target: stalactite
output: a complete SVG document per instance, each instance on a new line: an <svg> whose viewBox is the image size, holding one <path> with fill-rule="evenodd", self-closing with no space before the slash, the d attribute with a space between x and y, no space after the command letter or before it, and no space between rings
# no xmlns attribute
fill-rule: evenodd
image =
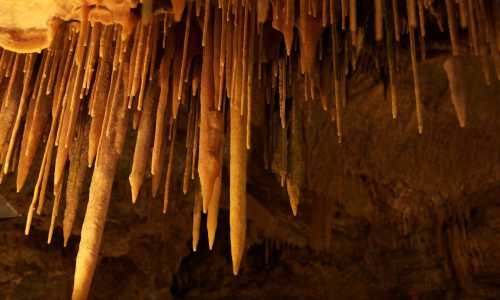
<svg viewBox="0 0 500 300"><path fill-rule="evenodd" d="M233 273L237 276L245 248L246 232L246 185L247 177L246 173L247 161L247 155L245 147L245 135L244 118L241 117L240 112L242 108L238 107L239 102L237 98L231 105L230 110L230 228L231 254L233 265Z"/></svg>
<svg viewBox="0 0 500 300"><path fill-rule="evenodd" d="M172 3L174 15L174 18L175 22L179 22L181 20L186 3L186 0L173 0Z"/></svg>
<svg viewBox="0 0 500 300"><path fill-rule="evenodd" d="M168 163L167 168L164 188L163 209L163 215L167 212L169 200L170 200L170 196L172 181L173 166L174 162L175 145L177 133L177 121L173 119L172 128L172 136L169 147Z"/></svg>
<svg viewBox="0 0 500 300"><path fill-rule="evenodd" d="M335 118L337 127L337 135L339 143L343 142L342 141L342 109L340 93L339 67L337 50L338 48L338 36L337 27L335 24L337 24L337 13L336 8L332 0L330 2L330 15L331 21L333 25L331 32L331 39L333 52L332 55L333 77L334 95L335 111L332 110L332 117L334 114Z"/></svg>
<svg viewBox="0 0 500 300"><path fill-rule="evenodd" d="M108 87L110 86L112 68L111 63L111 57L110 50L107 46L99 60L98 73L92 94L93 104L90 110L90 114L92 118L89 136L88 165L90 167L93 163L95 157L97 153L97 149L99 142L102 126L104 119L105 109L107 102Z"/></svg>
<svg viewBox="0 0 500 300"><path fill-rule="evenodd" d="M200 180L200 191L196 191L193 212L193 251L198 246L201 211L206 212L209 249L213 248L220 204L225 138L225 123L229 121L229 156L230 230L233 273L238 273L245 247L246 221L246 186L247 150L261 151L266 169L271 166L289 195L292 212L296 216L305 183L305 128L313 119L313 107L320 104L335 122L338 139L342 143L344 113L349 111L348 95L364 74L388 76L392 118L398 117L398 72L404 72L406 38L401 38L408 33L415 97L418 132L423 130L422 102L417 55L417 45L424 61L427 47L434 48L433 25L442 30L443 17L447 17L452 53L456 56L469 52L479 57L487 84L491 81L492 66L500 79L500 7L497 1L447 0L440 2L425 0L407 0L405 5L396 0L375 0L362 11L357 11L366 3L354 0L280 0L173 1L163 6L151 0L143 0L124 25L101 24L91 18L92 6L84 2L76 18L81 22L59 22L51 44L39 54L20 54L0 48L0 161L4 175L17 169L17 189L21 190L34 166L40 144L45 143L32 199L27 214L25 233L29 233L34 212L42 215L46 193L50 187L54 197L48 242L52 240L56 227L61 199L67 199L63 223L64 245L68 242L88 167L94 167L75 276L74 299L83 299L87 297L99 250L114 176L129 122L137 129L130 180L132 200L135 204L150 166L153 198L164 185L163 212L167 210L169 200L177 182L173 174L183 173L182 190L187 195L192 180ZM452 101L460 126L465 127L467 96L464 67L456 57L447 59L443 66L448 78ZM182 172L174 172L176 138L184 129L184 113L188 109L184 165ZM465 34L469 35L469 49L460 47ZM406 23L400 15L400 8L407 8ZM457 236L465 236L464 224L460 227ZM265 146L251 144L264 140ZM295 26L299 37L294 40ZM228 109L230 120L224 119ZM404 222L412 221L405 215Z"/></svg>
<svg viewBox="0 0 500 300"><path fill-rule="evenodd" d="M129 74L129 83L130 89L128 92L130 97L133 98L137 95L141 79L141 67L143 64L144 55L145 47L145 41L147 33L144 32L148 30L144 24L140 23L137 27L136 32L137 30L137 38L133 40L136 44L135 57L131 57L132 61L131 66L131 71ZM138 100L138 108L141 106ZM116 67L112 68L116 70ZM116 58L116 51L115 56Z"/></svg>
<svg viewBox="0 0 500 300"><path fill-rule="evenodd" d="M484 78L487 85L491 85L491 67L489 63L489 50L488 44L487 29L486 18L480 8L477 5L474 9L478 22L478 48L480 60L482 67Z"/></svg>
<svg viewBox="0 0 500 300"><path fill-rule="evenodd" d="M394 26L394 33L395 39L398 43L400 40L401 31L400 26L400 22L399 11L398 0L392 0L392 11Z"/></svg>
<svg viewBox="0 0 500 300"><path fill-rule="evenodd" d="M154 101L158 98L159 90L156 85L150 85L147 89L145 103L141 115L139 127L137 133L137 138L133 158L132 169L129 178L132 196L132 202L136 203L146 172L148 160L144 159L147 155L151 148L153 119L152 114L154 107Z"/></svg>
<svg viewBox="0 0 500 300"><path fill-rule="evenodd" d="M253 92L255 87L254 84L254 77L255 55L256 44L255 41L255 37L257 29L256 26L257 26L256 21L255 9L253 9L251 18L250 27L249 49L248 62L248 69L246 83L247 114L246 121L246 147L249 151L251 147L251 135L252 131L251 129L253 109L252 108L254 100Z"/></svg>
<svg viewBox="0 0 500 300"><path fill-rule="evenodd" d="M22 72L14 71L8 82L8 89L4 92L0 112L0 145L1 149L7 149L6 156L3 162L4 166L4 174L6 174L8 170L10 155L12 151L10 144L12 139L16 134L17 128L13 128L14 122L17 113L23 103L21 103L22 99ZM14 65L14 68L19 68L20 60L22 59L21 54L16 54ZM15 120L18 127L19 121ZM12 135L11 139L8 137Z"/></svg>
<svg viewBox="0 0 500 300"><path fill-rule="evenodd" d="M190 100L189 109L187 120L186 139L186 153L184 163L183 186L182 190L185 195L188 193L190 182L190 178L191 170L193 162L192 160L193 156L192 156L194 140L195 132L196 121L195 117L196 117L195 109L194 96L191 96Z"/></svg>
<svg viewBox="0 0 500 300"><path fill-rule="evenodd" d="M232 81L233 69L232 63L233 59L233 43L235 39L233 38L234 32L234 23L232 20L228 20L226 25L227 31L225 57L225 71L224 69L226 95L230 98L232 97L232 92L231 88L233 80ZM218 109L221 110L223 99L220 99L219 102ZM229 12L229 7L228 10Z"/></svg>
<svg viewBox="0 0 500 300"><path fill-rule="evenodd" d="M468 2L469 19L468 19L470 31L471 41L474 56L475 55L479 55L479 47L478 38L477 25L475 17L475 11L474 4L473 0L467 0Z"/></svg>
<svg viewBox="0 0 500 300"><path fill-rule="evenodd" d="M304 186L305 178L304 138L303 133L303 103L298 99L302 98L297 94L299 88L295 87L295 101L292 102L292 112L290 136L291 136L289 147L288 164L288 174L286 181L287 190L293 215L297 216L299 203L302 196L302 190Z"/></svg>
<svg viewBox="0 0 500 300"><path fill-rule="evenodd" d="M294 32L293 30L295 23L294 17L295 13L290 11L290 21L286 17L285 7L281 5L279 1L272 1L272 10L274 17L272 21L272 26L274 28L282 33L285 41L286 52L289 57L291 55L293 39L294 37ZM303 11L301 8L301 14Z"/></svg>
<svg viewBox="0 0 500 300"><path fill-rule="evenodd" d="M384 21L386 33L386 49L388 66L389 82L391 102L391 106L392 118L396 120L398 113L398 97L396 85L396 76L394 51L393 34L393 25L390 21L392 14L390 9L387 9L384 15Z"/></svg>
<svg viewBox="0 0 500 300"><path fill-rule="evenodd" d="M314 64L316 59L317 47L319 40L320 40L323 29L319 20L312 17L308 15L302 16L297 20L297 26L299 34L300 42L300 55L301 73L312 74Z"/></svg>
<svg viewBox="0 0 500 300"><path fill-rule="evenodd" d="M232 49L231 53L232 67L231 66L232 77L230 87L229 97L231 98L231 103L237 100L240 101L239 94L238 96L239 89L239 85L241 82L240 78L241 74L240 68L241 66L241 49L242 51L241 42L241 35L242 28L241 23L242 15L239 8L239 2L238 6L234 6L235 8L234 24L232 42ZM240 104L239 102L238 108Z"/></svg>
<svg viewBox="0 0 500 300"><path fill-rule="evenodd" d="M55 105L53 108L53 117L51 123L50 130L45 149L39 173L33 194L33 198L28 211L25 232L26 236L29 234L32 217L34 213L37 203L38 205L38 213L40 214L43 208L45 196L46 187L49 175L49 172L52 160L53 147L55 143L56 136L56 132L58 129L57 124L63 122L59 120L59 116L61 107L65 105L66 101L66 96L59 101L55 101Z"/></svg>
<svg viewBox="0 0 500 300"><path fill-rule="evenodd" d="M493 15L492 19L493 19L496 36L495 35L495 40L497 48L497 51L500 52L500 4L497 0L494 5L493 11ZM469 10L469 16L471 13L469 8Z"/></svg>
<svg viewBox="0 0 500 300"><path fill-rule="evenodd" d="M203 212L206 214L210 201L219 201L221 185L222 162L220 152L222 151L223 117L220 111L217 110L216 105L217 101L215 97L214 88L215 83L213 73L213 39L211 38L206 41L203 51L203 61L201 73L200 113L200 134L199 151L198 170L200 181L203 203ZM209 14L205 35L212 36L213 32L214 23Z"/></svg>
<svg viewBox="0 0 500 300"><path fill-rule="evenodd" d="M355 37L357 29L357 0L350 0L349 7L350 11L349 12L349 25L350 31L353 36L353 39L355 39ZM324 7L325 17L326 15L326 0L323 0L325 4Z"/></svg>
<svg viewBox="0 0 500 300"><path fill-rule="evenodd" d="M48 234L47 243L47 244L51 244L54 229L56 220L57 218L60 204L62 192L63 183L61 182L59 185L54 188L54 198L53 207L51 215L51 220Z"/></svg>
<svg viewBox="0 0 500 300"><path fill-rule="evenodd" d="M286 70L285 72L286 67L286 63L285 59L281 59L278 63L278 73L279 73L278 77L279 85L278 83L279 95L279 107L280 115L281 127L284 128L286 127Z"/></svg>
<svg viewBox="0 0 500 300"><path fill-rule="evenodd" d="M152 33L153 29L151 24L148 27L146 39L145 51L143 54L143 60L141 68L141 73L140 77L141 79L138 99L137 108L138 111L142 111L143 104L146 87L146 82L148 82L148 68L150 64L152 47Z"/></svg>
<svg viewBox="0 0 500 300"><path fill-rule="evenodd" d="M375 39L380 42L383 38L383 1L381 0L374 0L375 2L374 6L375 8L375 27L374 25L375 31Z"/></svg>
<svg viewBox="0 0 500 300"><path fill-rule="evenodd" d="M201 217L202 209L202 205L201 192L197 189L194 194L193 215L192 236L192 248L195 253L197 250L200 234Z"/></svg>
<svg viewBox="0 0 500 300"><path fill-rule="evenodd" d="M126 97L123 90L126 83L121 83L123 77L118 77L119 82L117 90L116 97L113 102L116 102L115 111L109 111L109 120L110 128L109 135L101 135L100 143L90 186L89 199L82 228L80 244L76 262L74 283L72 299L78 300L88 298L90 287L97 262L97 254L99 251L110 198L114 175L116 171L118 160L124 144L127 128L127 104ZM110 110L112 106L108 102L106 110Z"/></svg>
<svg viewBox="0 0 500 300"><path fill-rule="evenodd" d="M450 0L445 0L446 8L447 12L448 26L452 48L452 52L454 56L459 54L458 43L458 37L456 21L454 5L455 7L455 5L454 1Z"/></svg>
<svg viewBox="0 0 500 300"><path fill-rule="evenodd" d="M159 19L158 17L154 17L152 21L151 28L152 26L151 47L151 56L149 70L149 80L152 81L156 72L158 51L159 29Z"/></svg>
<svg viewBox="0 0 500 300"><path fill-rule="evenodd" d="M236 63L241 64L241 72L239 75L238 95L237 96L240 100L240 114L243 116L246 112L245 108L247 99L246 98L247 94L246 93L247 84L246 86L248 63L248 31L249 23L248 25L249 19L249 2L243 2L244 7L243 10L244 11L243 16L243 33L241 36L241 41L240 41L242 49L241 61Z"/></svg>
<svg viewBox="0 0 500 300"><path fill-rule="evenodd" d="M26 101L29 87L33 70L33 65L34 55L30 54L26 56L26 58L23 72L24 74L23 83L17 112L14 125L11 133L8 147L4 162L3 163L3 174L7 174L9 170L10 163L12 155L17 137L17 133L23 116L26 108ZM4 101L8 101L5 98Z"/></svg>
<svg viewBox="0 0 500 300"><path fill-rule="evenodd" d="M87 169L87 161L88 141L90 126L81 121L77 131L75 140L70 149L69 156L70 165L69 163L68 178L66 184L66 196L63 223L64 246L66 247L71 234L77 211L79 206L83 185L86 178ZM62 192L58 191L57 197L61 197Z"/></svg>
<svg viewBox="0 0 500 300"><path fill-rule="evenodd" d="M341 25L342 31L345 31L346 29L346 18L348 10L348 4L347 0L342 0L340 1L341 9ZM379 0L375 0L377 1Z"/></svg>
<svg viewBox="0 0 500 300"><path fill-rule="evenodd" d="M48 95L54 92L54 104L58 98L56 97L58 91L53 89L56 87L56 78L59 79L64 69L64 62L66 58L70 55L69 51L70 51L71 40L63 36L59 38L63 39L62 40L63 46L62 48L58 47L55 48L54 60L51 66L51 68L46 90L46 94ZM68 32L65 27L61 32L64 33Z"/></svg>
<svg viewBox="0 0 500 300"><path fill-rule="evenodd" d="M83 77L83 88L86 92L84 93L87 95L90 88L90 83L91 85L92 78L94 71L94 67L96 55L98 49L102 25L98 23L96 25L92 26L90 38L89 50L87 56L85 65L85 69Z"/></svg>
<svg viewBox="0 0 500 300"><path fill-rule="evenodd" d="M422 108L420 88L420 83L418 70L418 66L416 54L415 29L417 26L416 9L415 4L415 0L407 0L407 11L410 28L409 28L411 58L414 86L416 106L416 114L418 131L421 135L423 131L423 125Z"/></svg>
<svg viewBox="0 0 500 300"><path fill-rule="evenodd" d="M467 0L457 0L457 2L459 10L459 16L460 24L461 28L467 28L467 18L468 14L467 7Z"/></svg>
<svg viewBox="0 0 500 300"><path fill-rule="evenodd" d="M42 135L46 125L49 116L50 100L47 96L43 95L39 98L39 103L36 101L31 101L29 106L26 123L21 144L21 154L19 159L16 186L17 191L20 191L24 185L37 150L40 144Z"/></svg>
<svg viewBox="0 0 500 300"><path fill-rule="evenodd" d="M199 106L195 106L195 121L194 125L195 129L194 130L194 137L192 153L191 175L191 180L195 180L195 172L196 168L195 168L197 160L199 142L200 126L199 127L200 119L200 110Z"/></svg>
<svg viewBox="0 0 500 300"><path fill-rule="evenodd" d="M221 18L220 22L221 30L220 35L219 53L219 57L214 56L215 61L214 62L214 72L218 72L218 77L219 81L215 83L218 85L216 97L217 101L217 109L221 110L222 103L224 95L224 87L226 56L226 49L229 43L226 43L227 38L228 34L228 29L229 25L225 17L225 11L223 6L220 18ZM216 64L217 59L219 60L218 69L217 68L217 62ZM214 40L217 42L217 39Z"/></svg>
<svg viewBox="0 0 500 300"><path fill-rule="evenodd" d="M180 73L180 80L178 81L177 94L177 98L172 99L177 102L180 102L182 95L183 86L187 65L187 56L189 43L189 39L191 23L191 17L192 5L191 1L188 5L187 17L186 21L183 46ZM173 117L176 118L176 109L173 109Z"/></svg>
<svg viewBox="0 0 500 300"><path fill-rule="evenodd" d="M164 137L165 118L168 102L169 91L170 83L171 65L174 55L174 47L168 47L166 52L164 54L160 66L159 74L160 84L160 93L157 106L156 113L154 140L152 155L151 169L151 173L154 177L157 174L161 173L160 166L161 166L160 162L161 152L164 145L163 141Z"/></svg>
<svg viewBox="0 0 500 300"><path fill-rule="evenodd" d="M481 16L482 21L483 19L483 26L485 26L487 44L488 44L490 56L492 57L493 63L495 68L495 72L499 81L500 79L500 51L497 50L497 48L494 25L492 20L486 11L485 3L480 1L479 9Z"/></svg>

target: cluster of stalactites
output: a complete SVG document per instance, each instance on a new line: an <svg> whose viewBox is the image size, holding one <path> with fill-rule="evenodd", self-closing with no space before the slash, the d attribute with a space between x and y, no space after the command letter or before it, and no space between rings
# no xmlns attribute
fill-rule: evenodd
<svg viewBox="0 0 500 300"><path fill-rule="evenodd" d="M230 238L234 274L238 273L245 246L246 218L246 179L247 153L252 145L252 125L263 128L266 135L263 155L266 166L276 172L289 194L292 211L296 216L305 178L304 142L303 129L305 111L317 101L336 123L338 138L342 142L342 114L348 98L347 87L354 70L362 68L361 55L368 36L373 36L375 42L384 44L393 118L397 118L398 106L395 51L404 45L400 36L408 32L414 83L418 131L423 132L423 121L417 55L417 35L423 59L425 54L426 19L432 15L443 29L443 14L437 11L442 1L418 0L373 0L374 15L366 16L364 1L303 0L259 1L244 0L194 1L172 0L171 11L152 12L152 1L143 4L144 14L134 27L125 30L119 25L92 24L88 22L88 7L82 7L81 23L61 23L50 47L39 54L19 54L0 49L0 85L3 91L0 113L0 149L1 177L17 169L17 190L22 188L29 173L38 171L33 197L27 216L26 235L34 213L42 214L49 180L52 176L54 197L48 242L50 242L61 202L65 198L63 228L65 245L71 233L86 175L93 166L93 172L76 267L73 297L80 300L87 297L97 260L116 167L130 123L137 132L130 181L132 200L135 204L147 174L151 175L153 196L157 195L163 183L163 213L167 211L171 192L177 128L186 128L185 158L182 189L187 194L192 180L199 176L200 192L196 193L193 214L193 250L197 248L201 212L206 213L210 249L214 243L221 191L225 140L229 143ZM500 79L500 6L498 1L444 0L452 52L456 56L468 51L481 57L487 82L491 80L489 58L493 58L496 74ZM444 66L450 82L452 100L461 126L465 126L465 97L459 63L450 59ZM43 153L39 170L31 170L38 150ZM186 124L178 124L181 106L187 111ZM465 30L469 34L468 45L463 38Z"/></svg>

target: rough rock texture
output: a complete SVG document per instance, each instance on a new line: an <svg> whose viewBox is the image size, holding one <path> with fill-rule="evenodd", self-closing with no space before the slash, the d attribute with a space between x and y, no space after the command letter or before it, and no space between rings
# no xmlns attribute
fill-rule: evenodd
<svg viewBox="0 0 500 300"><path fill-rule="evenodd" d="M180 180L174 184L174 196L167 216L162 216L160 199L151 199L149 180L145 186L135 207L131 203L127 177L130 163L123 163L115 184L103 241L102 257L98 266L91 294L93 299L334 299L494 299L500 298L500 157L500 83L496 81L486 87L478 61L472 58L464 58L465 75L471 101L467 106L467 128L460 128L451 102L446 74L442 67L444 56L421 63L421 72L425 129L421 136L417 132L411 74L406 72L399 77L399 120L392 120L389 101L383 83L362 75L351 84L344 119L344 142L337 145L335 125L317 104L312 105L305 129L306 144L307 186L296 218L292 217L285 188L280 188L279 179L264 169L259 144L251 150L249 164L249 218L246 254L239 277L232 276L229 249L229 219L226 209L221 213L214 250L208 251L205 226L206 218L202 218L202 238L196 254L190 250L193 200L192 192L183 197ZM21 299L67 299L71 291L78 237L72 237L66 250L62 246L62 230L58 227L52 245L46 245L48 217L35 219L30 237L23 236L24 218L0 220L0 298ZM16 195L12 176L0 187L0 191L21 212L25 213L30 197L28 187ZM227 175L223 181L222 207L227 208ZM182 172L183 156L176 159L176 172ZM74 233L79 234L82 216L82 208ZM129 151L121 160L132 158Z"/></svg>

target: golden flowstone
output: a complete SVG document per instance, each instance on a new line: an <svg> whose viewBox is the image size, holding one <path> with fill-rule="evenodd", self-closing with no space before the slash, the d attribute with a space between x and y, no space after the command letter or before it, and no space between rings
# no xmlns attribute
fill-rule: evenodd
<svg viewBox="0 0 500 300"><path fill-rule="evenodd" d="M73 299L87 299L98 257L114 176L130 122L137 133L130 180L133 203L137 201L146 173L152 173L152 195L156 196L164 178L164 212L168 210L169 195L172 185L174 151L180 106L185 106L188 112L183 188L186 194L197 170L202 190L196 193L193 214L193 251L197 249L201 211L208 213L207 230L210 250L214 242L220 198L225 139L229 141L230 205L230 235L234 274L238 273L245 246L246 218L246 181L247 153L252 145L252 126L267 127L269 145L264 156L272 159L273 170L287 189L293 214L297 214L305 178L305 166L302 125L304 108L317 100L336 122L338 138L342 142L342 112L348 96L347 87L350 76L365 67L358 58L378 44L386 51L379 53L387 63L380 68L387 69L392 116L396 119L398 111L396 50L409 46L415 89L417 129L420 134L424 128L419 85L418 56L425 57L425 35L436 28L426 28L426 18L434 17L441 29L447 24L453 56L470 53L481 58L486 82L494 80L488 61L493 58L496 78L500 78L500 3L496 1L400 1L378 0L370 1L296 0L270 1L266 0L170 1L38 1L0 2L0 83L3 93L0 114L1 177L17 169L17 190L23 187L37 151L44 151L26 224L27 235L34 212L41 214L51 171L54 178L54 201L48 240L50 244L61 200L66 200L63 227L65 245L69 237L77 209L87 167L94 167L75 271ZM451 90L451 98L460 126L465 126L467 91L463 90L460 59L450 58L444 64ZM41 12L30 19L25 8L37 5ZM45 145L41 148L42 134L46 129L48 133ZM66 177L66 197L61 194Z"/></svg>

